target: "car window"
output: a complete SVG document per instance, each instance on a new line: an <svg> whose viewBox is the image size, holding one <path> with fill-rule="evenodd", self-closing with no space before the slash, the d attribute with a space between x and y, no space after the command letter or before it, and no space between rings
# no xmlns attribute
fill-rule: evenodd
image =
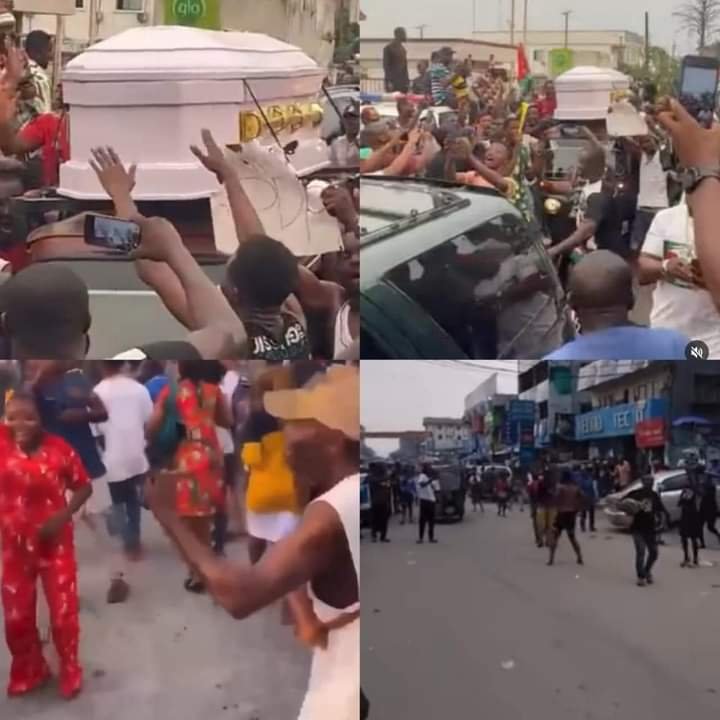
<svg viewBox="0 0 720 720"><path fill-rule="evenodd" d="M663 480L662 483L662 492L669 492L683 490L689 486L687 474L682 474L672 476Z"/></svg>
<svg viewBox="0 0 720 720"><path fill-rule="evenodd" d="M519 357L528 358L542 357L562 344L561 293L554 273L533 232L517 214L508 211L459 236L450 239L390 271L387 278L409 296L449 333L467 355L477 358Z"/></svg>

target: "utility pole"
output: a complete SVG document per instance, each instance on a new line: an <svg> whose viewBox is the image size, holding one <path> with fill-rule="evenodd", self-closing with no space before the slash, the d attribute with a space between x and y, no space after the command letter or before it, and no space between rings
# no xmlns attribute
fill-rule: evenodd
<svg viewBox="0 0 720 720"><path fill-rule="evenodd" d="M98 27L97 18L98 4L98 0L89 0L89 8L88 13L89 19L88 42L89 46L91 46L96 42Z"/></svg>
<svg viewBox="0 0 720 720"><path fill-rule="evenodd" d="M474 34L477 28L477 15L476 0L472 0L472 31Z"/></svg>
<svg viewBox="0 0 720 720"><path fill-rule="evenodd" d="M528 0L524 0L524 7L523 30L523 42L524 46L527 46L528 19Z"/></svg>
<svg viewBox="0 0 720 720"><path fill-rule="evenodd" d="M564 47L567 49L569 45L569 18L573 11L568 10L561 13L564 17Z"/></svg>
<svg viewBox="0 0 720 720"><path fill-rule="evenodd" d="M645 11L645 59L644 64L645 74L647 78L649 72L650 58L650 31L649 16L649 12Z"/></svg>
<svg viewBox="0 0 720 720"><path fill-rule="evenodd" d="M418 30L420 35L420 39L424 39L424 29L430 26L427 24L420 24L422 25L414 26L414 29Z"/></svg>
<svg viewBox="0 0 720 720"><path fill-rule="evenodd" d="M511 0L511 10L510 33L510 44L515 46L515 27L516 25L515 0Z"/></svg>

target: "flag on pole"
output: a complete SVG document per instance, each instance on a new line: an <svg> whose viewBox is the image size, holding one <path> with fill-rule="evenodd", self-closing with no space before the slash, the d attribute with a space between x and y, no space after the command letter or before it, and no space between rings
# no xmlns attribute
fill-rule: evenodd
<svg viewBox="0 0 720 720"><path fill-rule="evenodd" d="M519 87L522 95L527 95L532 85L533 79L530 72L530 68L523 44L522 43L517 46L516 74Z"/></svg>

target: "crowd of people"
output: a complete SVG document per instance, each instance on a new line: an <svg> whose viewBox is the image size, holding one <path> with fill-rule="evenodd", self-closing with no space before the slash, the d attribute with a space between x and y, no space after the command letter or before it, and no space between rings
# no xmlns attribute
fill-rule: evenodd
<svg viewBox="0 0 720 720"><path fill-rule="evenodd" d="M173 342L161 337L146 346L131 348L121 358L231 357L266 360L325 359L352 360L359 357L359 277L358 184L349 177L358 164L358 108L351 103L342 114L342 136L329 138L328 161L342 173L321 192L325 211L338 222L343 250L313 258L298 258L281 242L268 235L225 150L219 147L210 133L197 128L205 147L192 149L200 163L225 186L237 234L237 250L228 260L222 292L213 284L173 223L160 217L145 217L132 198L136 173L111 147L96 148L90 161L112 203L103 211L137 224L142 242L131 255L138 277L160 297L167 311L188 330L184 341ZM41 194L58 186L60 164L69 160L69 109L63 102L61 85L53 95L47 70L52 54L52 37L39 30L28 35L21 50L13 36L3 36L0 51L0 147L4 171L14 169L13 182L0 188L3 199ZM68 265L34 263L26 236L0 239L0 279L8 278L0 288L0 356L17 358L52 357L79 359L98 354L88 345L92 319L87 283ZM84 214L57 222L47 219L61 236L83 236Z"/></svg>
<svg viewBox="0 0 720 720"><path fill-rule="evenodd" d="M131 602L144 591L134 580L133 563L152 560L143 542L143 528L151 519L142 509L149 508L178 550L178 560L186 566L185 591L209 595L235 619L242 619L282 599L298 640L313 650L312 669L300 719L330 717L347 720L357 716L359 701L359 394L357 366L310 361L267 365L259 362L184 360L177 363L109 361L88 361L84 365L52 360L8 361L1 369L4 391L0 427L0 541L2 545L2 601L7 644L12 660L7 692L12 696L25 695L51 679L36 623L36 583L41 579L50 613L52 635L60 662L59 691L68 700L82 691L83 677L79 646L81 624L73 516L104 553L109 570L107 603ZM248 565L227 556L225 544L239 533L247 533Z"/></svg>
<svg viewBox="0 0 720 720"><path fill-rule="evenodd" d="M460 185L495 189L513 204L557 268L575 327L574 338L547 356L551 359L609 359L630 358L683 359L690 339L706 343L711 357L720 352L720 277L711 238L712 226L704 223L717 214L707 196L714 195L718 175L702 169L717 167L718 124L706 130L676 101L658 97L652 84L635 85L622 101L647 127L646 135L609 137L604 118L585 122L556 120L557 94L552 80L539 87L514 81L492 60L482 65L471 58L458 58L451 47L443 47L418 64L416 78L409 78L404 28L398 28L384 55L386 91L394 94L382 103L397 102L397 112L379 111L375 100L368 98L362 110L361 171L389 176L415 176ZM565 139L579 148L572 164L558 171L555 152L569 153ZM471 276L473 267L467 250L459 250L458 271ZM568 208L568 222L559 222L560 208ZM639 309L636 304L640 293L647 296ZM538 258L535 274L545 273ZM697 212L698 203L708 209Z"/></svg>

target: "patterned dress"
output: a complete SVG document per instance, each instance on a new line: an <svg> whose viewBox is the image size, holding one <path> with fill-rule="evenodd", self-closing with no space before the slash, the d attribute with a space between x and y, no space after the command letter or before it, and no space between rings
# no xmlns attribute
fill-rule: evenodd
<svg viewBox="0 0 720 720"><path fill-rule="evenodd" d="M78 455L65 441L55 435L45 434L37 450L30 455L25 454L12 440L6 428L0 424L0 533L2 548L2 602L4 611L6 640L12 657L8 694L14 695L26 693L41 684L50 673L43 655L36 622L37 578L41 578L49 609L54 643L61 663L60 688L63 695L72 696L82 685L82 672L78 658L79 628L76 566L72 522L65 525L53 541L43 542L39 539L39 530L48 519L66 507L66 492L78 490L90 481Z"/></svg>
<svg viewBox="0 0 720 720"><path fill-rule="evenodd" d="M178 515L185 517L209 517L214 515L216 510L224 506L223 465L223 454L217 435L215 420L217 406L221 399L221 391L218 385L206 383L195 384L187 379L178 383L177 398L177 408L180 421L185 426L185 439L181 441L175 457L175 469L183 475L177 482L176 502ZM157 402L164 404L169 392L168 386L158 396Z"/></svg>

